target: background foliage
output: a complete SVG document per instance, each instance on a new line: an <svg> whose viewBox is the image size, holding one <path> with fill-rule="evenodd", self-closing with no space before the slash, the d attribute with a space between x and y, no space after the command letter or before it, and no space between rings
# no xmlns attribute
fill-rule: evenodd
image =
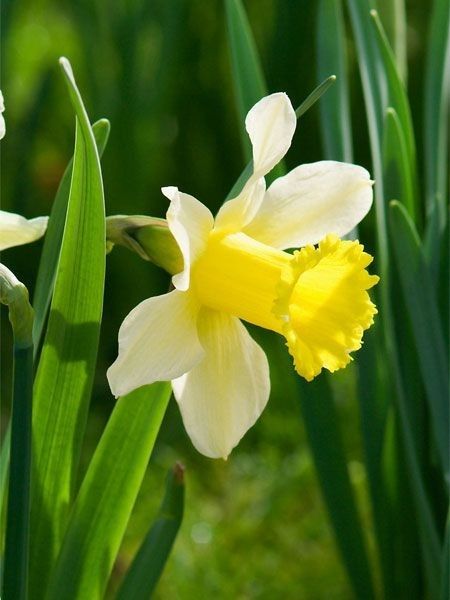
<svg viewBox="0 0 450 600"><path fill-rule="evenodd" d="M165 185L175 185L199 198L213 210L219 207L245 164L235 100L223 1L153 0L88 1L24 0L3 2L2 29L2 87L7 108L7 136L2 143L2 208L32 217L49 212L60 179L73 150L73 113L56 62L61 54L70 58L92 122L104 116L112 122L111 136L102 161L107 213L164 215L167 203L158 190ZM271 356L272 396L266 412L227 462L211 461L197 454L185 435L175 403L171 399L152 459L153 466L144 482L111 584L112 591L160 505L166 471L179 459L187 468L187 496L185 520L155 597L164 598L216 597L221 598L349 598L350 588L341 565L320 494L302 422L296 377L281 343L271 334L255 330L254 335ZM248 0L245 4L260 56L269 91L286 91L297 107L319 81L317 57L317 3L304 1ZM114 403L107 387L105 372L117 354L117 330L128 311L144 298L168 290L168 276L119 247L107 259L106 292L97 371L87 437L82 460L86 466ZM359 434L360 410L352 368L333 377L338 419L369 547L370 560L376 563L368 489ZM424 54L429 17L428 2L408 1L408 85L420 164L425 160L422 153ZM354 161L372 170L355 43L348 30L347 42ZM286 162L288 168L324 158L317 105L302 118ZM8 265L32 292L40 243L8 251ZM361 237L370 253L375 251L375 220L373 212L362 225ZM9 373L10 353L2 351L2 372ZM2 327L2 346L9 348L9 327ZM9 397L9 380L2 381L2 396ZM301 386L302 400L309 401L309 386ZM412 381L416 365L410 362ZM373 271L380 269L376 259Z"/></svg>

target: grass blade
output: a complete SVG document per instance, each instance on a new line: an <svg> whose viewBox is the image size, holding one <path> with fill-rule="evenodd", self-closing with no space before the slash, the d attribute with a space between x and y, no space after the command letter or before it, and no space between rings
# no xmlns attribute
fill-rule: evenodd
<svg viewBox="0 0 450 600"><path fill-rule="evenodd" d="M424 147L426 198L426 206L428 219L425 244L425 250L433 281L437 284L439 277L441 244L445 243L445 232L448 215L448 166L449 152L448 147L449 113L448 109L450 77L450 3L446 0L434 0L433 5L433 11L430 24L425 76L424 129Z"/></svg>
<svg viewBox="0 0 450 600"><path fill-rule="evenodd" d="M152 526L133 561L126 575L115 600L146 600L150 598L159 579L171 550L182 521L184 504L184 483L183 478L184 468L177 464L174 469L168 474L165 496L162 503L156 520Z"/></svg>
<svg viewBox="0 0 450 600"><path fill-rule="evenodd" d="M447 217L447 196L446 192L448 183L447 177L448 163L448 111L450 68L450 3L446 0L434 0L433 5L433 11L430 26L426 69L424 131L425 149L424 156L425 162L427 209L431 213L435 203L438 208L440 231L444 230Z"/></svg>
<svg viewBox="0 0 450 600"><path fill-rule="evenodd" d="M407 160L408 168L412 182L411 194L418 189L416 169L416 152L414 134L410 109L405 87L401 79L395 63L395 58L391 49L376 10L370 12L376 35L375 38L378 45L378 50L385 75L388 92L388 103L396 112L398 116L399 128L402 131L404 139L404 145L405 161ZM418 223L420 216L419 211L415 208L413 213ZM414 207L417 203L417 198L414 198Z"/></svg>
<svg viewBox="0 0 450 600"><path fill-rule="evenodd" d="M397 114L393 108L389 107L386 112L383 140L383 165L385 193L386 197L391 199L396 198L400 200L407 210L413 221L416 216L415 210L413 174L410 169L411 166L407 159L406 144L404 133Z"/></svg>
<svg viewBox="0 0 450 600"><path fill-rule="evenodd" d="M34 353L34 358L36 358L47 314L50 304L63 233L72 173L72 159L63 175L54 200L43 245L36 284L33 303L34 313L33 331ZM10 452L10 424L7 425L0 454L0 520L2 515L5 501L7 475L9 466ZM101 157L108 141L110 127L109 120L101 119L94 124L92 128L100 157Z"/></svg>
<svg viewBox="0 0 450 600"><path fill-rule="evenodd" d="M377 234L378 245L377 256L382 282L380 289L380 321L383 326L384 342L384 353L387 358L388 398L395 398L398 413L407 470L410 480L416 513L424 566L431 595L436 595L439 572L440 543L428 495L423 480L419 459L419 450L421 443L411 417L416 410L414 398L409 397L405 389L405 375L402 371L394 325L393 298L391 286L390 254L387 224L387 212L382 153L382 146L385 114L388 107L392 106L398 114L408 149L407 154L411 170L415 173L415 150L407 100L390 51L375 13L370 14L373 1L347 0L352 27L355 37L368 121L373 164L376 183L375 190Z"/></svg>
<svg viewBox="0 0 450 600"><path fill-rule="evenodd" d="M76 500L57 564L51 578L47 600L96 600L102 598L129 518L137 496L165 411L170 395L170 383L158 383L143 387L118 400L90 464Z"/></svg>
<svg viewBox="0 0 450 600"><path fill-rule="evenodd" d="M447 516L447 522L446 526L444 544L444 548L442 558L442 574L440 596L440 600L447 600L450 596L450 511Z"/></svg>
<svg viewBox="0 0 450 600"><path fill-rule="evenodd" d="M241 134L245 158L248 162L251 158L251 148L244 124L247 113L254 104L267 94L267 90L264 77L252 32L244 9L241 0L225 0L225 7L227 22L227 27L231 56L233 78L237 103L239 121L241 128Z"/></svg>
<svg viewBox="0 0 450 600"><path fill-rule="evenodd" d="M357 598L374 598L373 584L360 521L348 473L344 450L338 426L338 418L333 398L325 377L320 377L307 384L298 378L302 414L321 487L336 537L337 542L355 594Z"/></svg>
<svg viewBox="0 0 450 600"><path fill-rule="evenodd" d="M321 127L326 159L348 162L352 161L353 153L348 84L345 30L342 6L341 1L320 0L318 8L317 29L317 40L318 72L319 80L323 80L327 74L332 73L336 75L337 83L329 93L321 99L320 105Z"/></svg>
<svg viewBox="0 0 450 600"><path fill-rule="evenodd" d="M33 302L35 317L33 328L33 338L36 352L38 349L53 291L54 282L64 228L69 197L72 174L73 158L64 172L53 203L42 250ZM110 125L108 119L100 119L92 127L100 158L106 146L110 131Z"/></svg>
<svg viewBox="0 0 450 600"><path fill-rule="evenodd" d="M31 524L32 540L30 567L30 597L42 597L50 570L59 548L74 493L74 486L95 367L102 311L105 265L105 225L103 187L98 152L90 124L68 62L63 58L61 63L76 116L76 138L71 186L66 220L47 331L36 377L34 392L33 434L34 440L32 504Z"/></svg>
<svg viewBox="0 0 450 600"><path fill-rule="evenodd" d="M300 105L295 111L297 118L298 119L306 113L324 94L336 80L336 75L331 75L319 84L307 97Z"/></svg>
<svg viewBox="0 0 450 600"><path fill-rule="evenodd" d="M377 4L389 44L393 51L397 70L403 82L407 81L407 26L405 6L404 0L377 0Z"/></svg>
<svg viewBox="0 0 450 600"><path fill-rule="evenodd" d="M402 204L394 201L391 205L391 223L394 252L397 261L400 280L414 335L419 362L426 391L433 428L442 465L444 469L444 478L449 481L450 448L448 432L450 421L449 403L448 358L440 317L418 235L411 220Z"/></svg>

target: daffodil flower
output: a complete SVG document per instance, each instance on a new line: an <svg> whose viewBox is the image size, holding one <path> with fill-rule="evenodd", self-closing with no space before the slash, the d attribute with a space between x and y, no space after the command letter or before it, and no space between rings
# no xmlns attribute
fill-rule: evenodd
<svg viewBox="0 0 450 600"><path fill-rule="evenodd" d="M372 325L376 309L367 292L379 279L365 271L372 259L357 241L343 241L337 237L350 232L366 214L372 204L372 184L367 170L355 165L326 161L300 166L273 182L266 191L264 176L283 158L289 147L296 127L296 115L285 93L275 93L259 101L247 114L246 126L253 148L253 173L238 196L223 205L215 219L207 208L197 200L173 187L162 188L170 202L166 221L183 254L184 269L173 276L174 290L164 295L144 300L125 319L119 331L119 356L108 371L109 386L117 397L143 385L169 379L187 431L196 448L208 457L226 457L263 411L270 393L269 367L265 353L251 337L240 319L284 335L298 373L310 381L325 368L332 371L345 367L351 359L350 353L360 348L363 331ZM284 249L302 246L302 250L289 254Z"/></svg>
<svg viewBox="0 0 450 600"><path fill-rule="evenodd" d="M46 230L48 219L46 216L38 217L28 220L20 215L0 210L0 251L4 250L8 248L33 242L43 236Z"/></svg>

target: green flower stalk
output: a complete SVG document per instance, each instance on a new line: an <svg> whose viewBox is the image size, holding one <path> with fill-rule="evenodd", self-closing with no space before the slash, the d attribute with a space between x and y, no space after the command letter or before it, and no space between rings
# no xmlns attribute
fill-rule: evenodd
<svg viewBox="0 0 450 600"><path fill-rule="evenodd" d="M0 264L0 302L8 306L10 319L14 336L14 359L11 431L11 448L5 555L2 599L7 600L23 600L27 599L29 546L31 441L32 407L32 383L33 347L32 336L33 310L29 302L27 289L8 268Z"/></svg>

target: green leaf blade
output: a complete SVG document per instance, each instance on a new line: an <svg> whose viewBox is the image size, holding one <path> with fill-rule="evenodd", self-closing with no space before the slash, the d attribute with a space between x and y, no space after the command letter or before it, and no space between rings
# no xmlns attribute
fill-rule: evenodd
<svg viewBox="0 0 450 600"><path fill-rule="evenodd" d="M342 4L339 0L332 2L328 0L320 0L318 8L317 32L318 75L320 82L330 73L336 74L337 82L331 91L320 100L320 120L325 149L325 155L326 159L348 162L352 161L353 154L347 67L347 60L345 31Z"/></svg>
<svg viewBox="0 0 450 600"><path fill-rule="evenodd" d="M413 224L404 207L398 202L391 202L391 223L393 244L405 300L415 338L417 352L419 359L435 436L445 477L449 477L450 449L448 431L450 420L449 402L448 355L444 338L443 338L439 312L418 236Z"/></svg>
<svg viewBox="0 0 450 600"><path fill-rule="evenodd" d="M165 495L156 519L136 555L124 579L115 600L146 600L150 598L158 581L171 550L182 521L184 504L184 492L183 469L179 464L168 475Z"/></svg>
<svg viewBox="0 0 450 600"><path fill-rule="evenodd" d="M416 208L414 198L414 176L407 156L405 136L400 121L396 112L393 108L389 107L386 112L382 152L383 160L384 186L386 198L396 198L400 200L407 210L413 220L416 216Z"/></svg>
<svg viewBox="0 0 450 600"><path fill-rule="evenodd" d="M105 221L103 187L98 152L90 124L68 62L62 64L77 119L74 159L68 207L47 332L34 385L33 446L33 475L31 524L32 540L30 567L30 597L41 596L60 544L74 492L74 485L95 368L103 301L105 266Z"/></svg>
<svg viewBox="0 0 450 600"><path fill-rule="evenodd" d="M64 173L57 191L52 207L42 250L33 302L35 317L33 328L33 339L36 352L39 345L51 299L58 260L63 234L71 183L73 160L71 160ZM93 124L92 128L100 158L106 146L110 131L110 125L108 119L102 119Z"/></svg>
<svg viewBox="0 0 450 600"><path fill-rule="evenodd" d="M232 69L241 134L246 161L251 160L251 148L244 124L247 113L254 104L268 93L254 38L244 9L241 0L225 0L225 8L227 23L227 28L231 55Z"/></svg>
<svg viewBox="0 0 450 600"><path fill-rule="evenodd" d="M375 598L372 578L359 516L348 472L344 450L338 425L337 413L331 391L325 378L321 377L306 385L299 379L300 401L303 418L322 491L333 527L338 545L356 597L361 598Z"/></svg>
<svg viewBox="0 0 450 600"><path fill-rule="evenodd" d="M87 598L94 600L102 598L130 515L140 487L170 395L170 385L166 383L157 383L150 386L145 386L118 400L90 464L76 500L58 560L50 582L48 600L83 600Z"/></svg>

